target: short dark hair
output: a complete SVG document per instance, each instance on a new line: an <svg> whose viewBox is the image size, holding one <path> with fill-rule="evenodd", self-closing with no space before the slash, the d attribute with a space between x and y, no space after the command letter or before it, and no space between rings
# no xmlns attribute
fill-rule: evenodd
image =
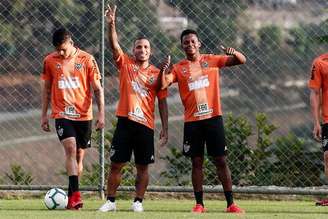
<svg viewBox="0 0 328 219"><path fill-rule="evenodd" d="M134 44L135 46L136 41L139 40L148 40L149 42L150 43L149 39L147 39L149 38L143 35L141 35L139 36L135 39Z"/></svg>
<svg viewBox="0 0 328 219"><path fill-rule="evenodd" d="M187 35L192 34L197 35L195 36L199 39L198 35L196 31L192 29L186 29L181 33L180 40L182 44L183 37Z"/></svg>
<svg viewBox="0 0 328 219"><path fill-rule="evenodd" d="M56 30L55 31L53 34L52 42L54 47L58 47L59 46L67 40L71 38L72 36L72 35L67 29L63 28L60 28Z"/></svg>

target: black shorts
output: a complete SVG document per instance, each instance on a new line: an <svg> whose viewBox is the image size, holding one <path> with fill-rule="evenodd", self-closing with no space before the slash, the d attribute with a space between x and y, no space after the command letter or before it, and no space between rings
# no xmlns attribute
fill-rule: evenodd
<svg viewBox="0 0 328 219"><path fill-rule="evenodd" d="M204 156L204 147L206 143L207 154L214 157L219 156L224 156L226 153L226 145L224 129L223 121L222 116L217 116L212 118L193 122L186 122L184 125L183 153L185 156L192 157Z"/></svg>
<svg viewBox="0 0 328 219"><path fill-rule="evenodd" d="M60 119L55 119L55 124L57 135L60 141L70 137L75 137L77 146L77 148L81 148L83 149L91 147L91 142L92 124L92 120L84 121L75 121L67 119L62 118Z"/></svg>
<svg viewBox="0 0 328 219"><path fill-rule="evenodd" d="M120 163L124 163L130 161L133 150L134 153L134 158L136 164L146 165L155 162L154 153L154 130L136 122L132 121L125 117L118 117L118 120L115 132L112 141L110 153L110 158L112 162Z"/></svg>
<svg viewBox="0 0 328 219"><path fill-rule="evenodd" d="M327 151L328 151L328 123L324 124L322 126L322 147L324 152Z"/></svg>

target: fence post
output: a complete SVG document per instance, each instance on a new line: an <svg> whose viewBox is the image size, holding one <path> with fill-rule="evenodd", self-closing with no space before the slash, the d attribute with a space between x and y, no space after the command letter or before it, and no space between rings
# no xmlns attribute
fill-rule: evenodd
<svg viewBox="0 0 328 219"><path fill-rule="evenodd" d="M104 185L105 177L104 170L105 172L104 161L104 129L101 130L101 135L99 141L99 159L100 167L99 190L99 194L101 199L104 199ZM100 64L102 79L102 86L104 89L104 81L105 77L104 72L104 58L105 60L104 53L104 36L105 38L104 32L105 30L104 25L105 19L103 15L105 6L104 0L102 0L101 5L101 10L100 15L101 13L101 32L100 30L101 35L100 39L101 59L101 66Z"/></svg>

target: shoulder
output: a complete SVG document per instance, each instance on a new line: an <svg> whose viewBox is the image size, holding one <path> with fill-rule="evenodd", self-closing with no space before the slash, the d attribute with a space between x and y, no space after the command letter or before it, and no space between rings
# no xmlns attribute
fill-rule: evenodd
<svg viewBox="0 0 328 219"><path fill-rule="evenodd" d="M212 54L202 54L202 59L209 60L217 60L223 58L227 57L225 56L227 55Z"/></svg>
<svg viewBox="0 0 328 219"><path fill-rule="evenodd" d="M83 59L88 59L86 60L94 59L93 55L92 55L89 53L85 51L78 49L78 58Z"/></svg>
<svg viewBox="0 0 328 219"><path fill-rule="evenodd" d="M46 55L44 59L44 62L50 62L56 60L58 57L59 59L59 57L58 53L54 51L55 52L51 52Z"/></svg>
<svg viewBox="0 0 328 219"><path fill-rule="evenodd" d="M154 74L159 74L160 70L160 69L155 66L151 64L149 67L149 71Z"/></svg>
<svg viewBox="0 0 328 219"><path fill-rule="evenodd" d="M177 69L182 67L188 65L188 60L184 59L182 60L181 60L178 62L174 64L173 63L173 68Z"/></svg>

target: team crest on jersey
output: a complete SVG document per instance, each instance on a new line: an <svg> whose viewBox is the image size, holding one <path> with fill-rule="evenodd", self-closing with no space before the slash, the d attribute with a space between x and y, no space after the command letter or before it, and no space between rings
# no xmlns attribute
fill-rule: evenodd
<svg viewBox="0 0 328 219"><path fill-rule="evenodd" d="M154 76L152 76L148 79L148 83L151 85L153 85L155 81L155 80Z"/></svg>
<svg viewBox="0 0 328 219"><path fill-rule="evenodd" d="M208 62L204 61L206 62L202 62L201 64L202 68L207 68L209 66Z"/></svg>
<svg viewBox="0 0 328 219"><path fill-rule="evenodd" d="M61 64L57 63L56 65L56 69L60 69L61 68Z"/></svg>
<svg viewBox="0 0 328 219"><path fill-rule="evenodd" d="M78 63L75 64L75 69L78 70L80 70L82 68L82 64Z"/></svg>

